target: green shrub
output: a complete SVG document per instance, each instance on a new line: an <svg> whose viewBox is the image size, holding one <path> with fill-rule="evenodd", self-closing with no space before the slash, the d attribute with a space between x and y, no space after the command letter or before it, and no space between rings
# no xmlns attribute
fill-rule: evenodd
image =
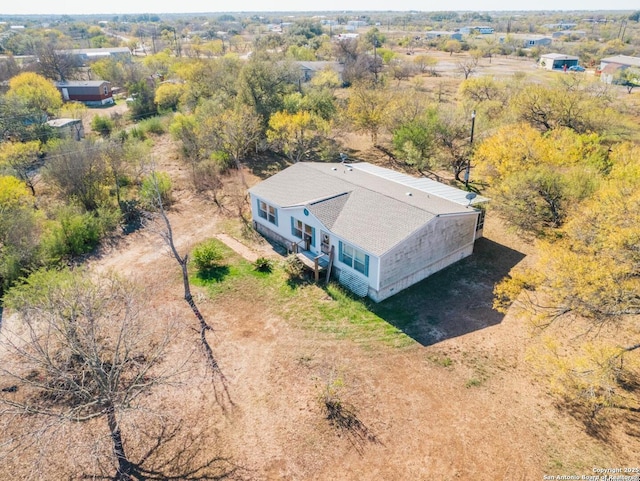
<svg viewBox="0 0 640 481"><path fill-rule="evenodd" d="M133 139L141 140L141 141L146 139L145 131L139 126L134 126L129 131L129 133Z"/></svg>
<svg viewBox="0 0 640 481"><path fill-rule="evenodd" d="M259 257L254 263L254 269L260 272L271 272L273 268L273 263L271 260L264 257Z"/></svg>
<svg viewBox="0 0 640 481"><path fill-rule="evenodd" d="M129 138L129 132L126 130L119 130L115 136L117 140L121 142L122 143L126 142Z"/></svg>
<svg viewBox="0 0 640 481"><path fill-rule="evenodd" d="M57 221L43 241L43 247L47 258L53 262L57 262L90 252L97 246L101 236L101 227L99 218L89 212L81 213L77 209L70 207L66 207L59 210L57 216Z"/></svg>
<svg viewBox="0 0 640 481"><path fill-rule="evenodd" d="M103 116L97 115L92 119L91 123L91 127L94 131L99 133L101 136L106 137L110 136L111 133L115 127L115 124L111 118L107 116Z"/></svg>
<svg viewBox="0 0 640 481"><path fill-rule="evenodd" d="M205 271L218 266L223 257L223 255L216 240L212 239L212 240L207 241L200 244L195 247L192 252L192 261L195 265L198 271Z"/></svg>
<svg viewBox="0 0 640 481"><path fill-rule="evenodd" d="M124 224L126 230L134 229L142 226L143 214L139 201L133 199L131 200L125 200L120 202L120 209L122 221Z"/></svg>
<svg viewBox="0 0 640 481"><path fill-rule="evenodd" d="M121 211L117 206L109 205L101 205L95 212L99 229L100 236L103 237L114 231L114 230L120 226L123 220L123 216Z"/></svg>
<svg viewBox="0 0 640 481"><path fill-rule="evenodd" d="M300 280L303 278L304 270L304 265L300 259L295 254L291 254L285 259L283 267L288 276L290 280Z"/></svg>
<svg viewBox="0 0 640 481"><path fill-rule="evenodd" d="M153 172L143 180L140 193L141 203L147 208L151 210L158 208L159 199L164 207L169 206L172 202L172 185L171 180L168 174L163 172Z"/></svg>
<svg viewBox="0 0 640 481"><path fill-rule="evenodd" d="M210 156L211 161L213 161L215 165L221 173L227 172L231 168L234 166L234 162L230 155L226 152L222 151L214 151Z"/></svg>
<svg viewBox="0 0 640 481"><path fill-rule="evenodd" d="M164 134L166 130L160 117L152 117L139 122L138 126L146 133L154 134L156 135L160 135Z"/></svg>

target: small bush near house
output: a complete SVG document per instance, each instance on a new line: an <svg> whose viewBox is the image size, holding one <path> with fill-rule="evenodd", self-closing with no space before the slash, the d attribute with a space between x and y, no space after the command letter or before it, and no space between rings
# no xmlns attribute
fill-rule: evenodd
<svg viewBox="0 0 640 481"><path fill-rule="evenodd" d="M294 254L290 254L284 261L284 269L290 280L295 281L302 280L304 272L304 266L301 260Z"/></svg>
<svg viewBox="0 0 640 481"><path fill-rule="evenodd" d="M259 257L254 263L254 267L256 271L263 272L271 272L273 268L273 262L269 259L263 257Z"/></svg>
<svg viewBox="0 0 640 481"><path fill-rule="evenodd" d="M213 239L200 244L193 249L192 254L192 261L196 267L200 272L212 269L218 266L223 257L223 255L216 241Z"/></svg>

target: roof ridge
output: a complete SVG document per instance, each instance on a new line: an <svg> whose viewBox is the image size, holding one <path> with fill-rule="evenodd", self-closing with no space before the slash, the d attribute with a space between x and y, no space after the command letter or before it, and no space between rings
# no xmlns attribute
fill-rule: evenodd
<svg viewBox="0 0 640 481"><path fill-rule="evenodd" d="M345 195L350 195L353 191L352 189L351 191L347 191L342 193L337 194L327 197L320 198L306 202L307 205L315 205L320 203L329 201Z"/></svg>

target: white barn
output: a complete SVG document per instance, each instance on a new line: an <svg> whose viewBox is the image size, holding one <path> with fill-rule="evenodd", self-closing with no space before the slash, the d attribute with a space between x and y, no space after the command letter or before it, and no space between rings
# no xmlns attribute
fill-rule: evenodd
<svg viewBox="0 0 640 481"><path fill-rule="evenodd" d="M285 246L290 250L304 251L308 257L321 259L326 266L333 251L333 272L341 283L357 294L379 302L412 285L455 262L472 254L475 239L481 236L484 210L474 207L489 200L425 178L417 178L366 163L341 164L306 162L293 165L249 189L254 227L264 236Z"/></svg>
<svg viewBox="0 0 640 481"><path fill-rule="evenodd" d="M549 70L563 70L565 67L568 68L572 66L578 65L579 61L579 57L575 56L568 55L556 53L541 54L538 64L540 67Z"/></svg>

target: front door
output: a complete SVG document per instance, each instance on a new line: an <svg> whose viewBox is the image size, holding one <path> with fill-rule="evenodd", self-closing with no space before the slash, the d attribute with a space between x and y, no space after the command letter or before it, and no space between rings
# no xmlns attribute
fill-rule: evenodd
<svg viewBox="0 0 640 481"><path fill-rule="evenodd" d="M321 252L325 254L329 254L330 250L330 237L328 233L323 231L321 231Z"/></svg>

